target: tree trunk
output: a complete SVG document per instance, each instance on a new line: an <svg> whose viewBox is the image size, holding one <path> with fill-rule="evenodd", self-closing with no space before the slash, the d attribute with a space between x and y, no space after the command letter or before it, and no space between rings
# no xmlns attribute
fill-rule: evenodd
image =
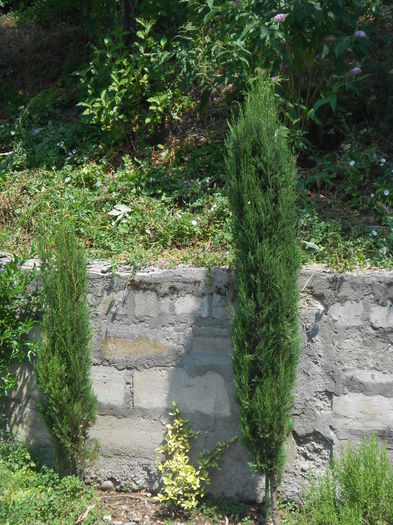
<svg viewBox="0 0 393 525"><path fill-rule="evenodd" d="M270 502L269 480L269 475L265 474L265 512L264 521L265 525L267 524L269 518Z"/></svg>
<svg viewBox="0 0 393 525"><path fill-rule="evenodd" d="M123 0L123 28L124 32L129 32L131 28L131 0Z"/></svg>
<svg viewBox="0 0 393 525"><path fill-rule="evenodd" d="M275 477L273 474L270 479L271 500L272 508L272 515L273 525L280 525L280 519L278 506L277 499L277 486L276 482Z"/></svg>

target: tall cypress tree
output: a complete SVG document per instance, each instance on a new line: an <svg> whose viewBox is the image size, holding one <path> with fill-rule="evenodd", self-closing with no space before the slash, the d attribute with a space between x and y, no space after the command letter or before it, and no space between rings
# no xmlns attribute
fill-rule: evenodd
<svg viewBox="0 0 393 525"><path fill-rule="evenodd" d="M285 459L283 445L292 428L290 413L293 402L293 391L299 354L298 319L298 291L297 284L300 265L299 247L296 236L295 191L295 160L289 150L286 138L286 129L280 124L271 83L261 79L252 88L236 121L232 124L227 146L226 170L229 181L232 215L238 301L233 327L233 366L243 439L249 450L255 470L265 475L266 520L269 514L269 484L271 494L273 523L279 523L276 488L280 481Z"/></svg>
<svg viewBox="0 0 393 525"><path fill-rule="evenodd" d="M57 460L60 468L65 472L81 475L92 450L92 444L88 437L89 428L96 417L96 398L93 392L90 373L92 363L90 346L91 332L86 298L88 283L86 261L83 251L77 247L74 230L71 225L66 223L58 226L54 234L53 240L46 239L41 241L40 251L42 284L45 307L43 321L44 341L41 349L37 356L36 371L37 384L43 395L40 409L54 443Z"/></svg>

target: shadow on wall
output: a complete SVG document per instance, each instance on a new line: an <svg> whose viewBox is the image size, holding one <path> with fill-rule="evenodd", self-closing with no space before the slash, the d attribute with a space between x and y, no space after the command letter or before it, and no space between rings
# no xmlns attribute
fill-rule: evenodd
<svg viewBox="0 0 393 525"><path fill-rule="evenodd" d="M194 429L200 432L199 438L193 442L194 456L199 450L213 447L216 443L240 434L237 405L235 401L231 359L231 330L229 302L234 301L234 285L232 273L222 269L181 268L176 270L159 270L136 274L132 279L127 275L109 276L92 280L90 298L92 311L95 311L95 364L93 372L94 382L98 397L98 421L93 433L101 442L101 458L95 472L99 480L107 479L127 485L133 489L144 488L153 491L158 490L157 463L157 447L162 444L173 401L177 403L183 416L190 419ZM262 499L264 481L251 473L247 464L247 454L239 441L224 452L221 471L212 474L211 491L216 494L252 500Z"/></svg>
<svg viewBox="0 0 393 525"><path fill-rule="evenodd" d="M35 384L33 367L30 365L21 365L16 369L18 380L18 388L11 392L7 408L8 423L9 429L20 440L30 448L36 457L46 463L52 464L54 460L53 452L50 437L37 406L40 394Z"/></svg>

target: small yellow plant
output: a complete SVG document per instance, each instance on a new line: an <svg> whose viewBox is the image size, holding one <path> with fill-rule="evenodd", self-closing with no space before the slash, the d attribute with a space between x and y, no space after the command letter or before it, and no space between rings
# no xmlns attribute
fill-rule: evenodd
<svg viewBox="0 0 393 525"><path fill-rule="evenodd" d="M221 458L223 451L238 438L233 438L228 442L218 442L214 448L209 451L200 453L196 468L190 462L191 440L196 438L198 434L190 427L189 420L183 418L175 402L173 402L173 410L170 414L173 418L173 423L167 425L167 431L165 437L165 443L157 450L163 454L158 460L158 468L162 475L162 490L157 496L158 500L170 507L188 511L196 508L199 502L206 494L207 488L210 483L209 469L219 468L218 462Z"/></svg>

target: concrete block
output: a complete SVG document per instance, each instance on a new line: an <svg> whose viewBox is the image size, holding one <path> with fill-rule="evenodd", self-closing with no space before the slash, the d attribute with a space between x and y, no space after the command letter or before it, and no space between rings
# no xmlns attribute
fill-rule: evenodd
<svg viewBox="0 0 393 525"><path fill-rule="evenodd" d="M160 446L165 432L165 426L158 421L149 419L144 417L119 418L112 416L98 416L97 421L91 432L91 436L98 439L100 443L100 453L104 456L109 457L119 455L124 455L134 457L153 458L157 457L156 449Z"/></svg>
<svg viewBox="0 0 393 525"><path fill-rule="evenodd" d="M336 303L331 306L329 310L329 313L332 318L337 324L338 326L345 327L361 326L364 322L363 304L355 302L348 301L342 304L340 303Z"/></svg>
<svg viewBox="0 0 393 525"><path fill-rule="evenodd" d="M375 431L393 428L393 403L392 399L380 395L368 396L361 393L349 393L342 396L334 397L333 402L333 421L334 427L343 433L343 431L349 431L348 438L352 430L360 430L363 432Z"/></svg>
<svg viewBox="0 0 393 525"><path fill-rule="evenodd" d="M151 369L134 372L134 404L135 408L154 409L158 408L169 410L172 406L172 400L176 401L181 409L187 413L198 412L217 417L227 417L231 415L230 401L225 384L224 378L211 370L202 376L190 377L185 370L178 368L169 369Z"/></svg>
<svg viewBox="0 0 393 525"><path fill-rule="evenodd" d="M216 319L227 319L229 320L231 316L231 309L230 311L229 297L214 293L212 300L212 317Z"/></svg>
<svg viewBox="0 0 393 525"><path fill-rule="evenodd" d="M175 312L177 316L189 315L193 315L195 317L208 317L208 297L198 297L190 295L186 295L186 296L178 298L175 303Z"/></svg>
<svg viewBox="0 0 393 525"><path fill-rule="evenodd" d="M369 316L372 326L376 328L385 328L389 329L393 331L393 304L389 303L385 306L377 305L372 305Z"/></svg>
<svg viewBox="0 0 393 525"><path fill-rule="evenodd" d="M94 366L91 371L94 390L97 396L97 400L99 404L121 407L125 404L127 395L126 370L122 370L120 371L114 368L107 366Z"/></svg>
<svg viewBox="0 0 393 525"><path fill-rule="evenodd" d="M135 292L134 296L135 302L135 315L143 317L157 317L158 315L163 313L168 314L169 312L170 302L169 297L158 297L157 294L151 291L142 291L140 290Z"/></svg>

